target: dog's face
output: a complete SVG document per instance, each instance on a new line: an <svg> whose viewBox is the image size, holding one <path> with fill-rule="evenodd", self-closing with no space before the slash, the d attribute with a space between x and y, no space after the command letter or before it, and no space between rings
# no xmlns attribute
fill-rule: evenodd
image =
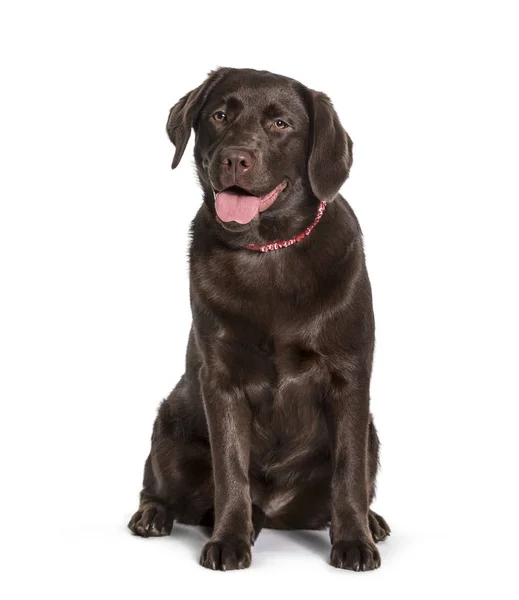
<svg viewBox="0 0 519 600"><path fill-rule="evenodd" d="M200 176L204 184L214 189L216 213L222 224L231 223L248 224L288 193L290 188L305 178L309 141L309 115L300 91L296 83L284 78L266 73L234 71L228 75L213 88L199 115L195 156Z"/></svg>
<svg viewBox="0 0 519 600"><path fill-rule="evenodd" d="M281 209L293 195L312 195L321 200L332 201L347 177L351 163L351 140L342 127L329 99L323 94L311 91L297 81L267 72L247 69L222 69L210 74L206 82L182 98L170 111L167 128L170 138L177 148L172 168L178 166L193 127L196 132L195 157L199 177L204 189L206 200L214 210L215 218L226 229L241 230L258 221L264 211Z"/></svg>

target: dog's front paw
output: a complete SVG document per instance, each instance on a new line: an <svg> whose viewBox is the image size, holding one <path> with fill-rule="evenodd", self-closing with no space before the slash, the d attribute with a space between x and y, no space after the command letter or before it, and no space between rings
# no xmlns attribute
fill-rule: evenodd
<svg viewBox="0 0 519 600"><path fill-rule="evenodd" d="M250 545L245 542L237 540L210 540L203 548L200 559L200 564L205 567L214 570L220 570L225 571L229 570L242 569L249 567L251 563L251 550Z"/></svg>
<svg viewBox="0 0 519 600"><path fill-rule="evenodd" d="M333 544L330 560L331 565L337 568L346 569L356 571L365 571L377 569L381 563L380 555L374 544L370 542L357 540L350 541L339 541Z"/></svg>

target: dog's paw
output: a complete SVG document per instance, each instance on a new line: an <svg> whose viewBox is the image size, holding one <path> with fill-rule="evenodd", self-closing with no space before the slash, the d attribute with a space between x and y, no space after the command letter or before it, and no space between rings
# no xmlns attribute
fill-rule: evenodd
<svg viewBox="0 0 519 600"><path fill-rule="evenodd" d="M235 540L217 540L207 542L202 551L200 559L200 563L203 567L215 570L220 570L224 571L231 570L248 568L251 563L251 548L246 542Z"/></svg>
<svg viewBox="0 0 519 600"><path fill-rule="evenodd" d="M365 571L377 569L381 563L380 555L374 544L370 542L357 540L351 541L339 541L333 544L330 560L331 565L338 568L356 571Z"/></svg>
<svg viewBox="0 0 519 600"><path fill-rule="evenodd" d="M132 517L127 525L133 534L143 537L152 537L165 536L171 534L173 523L173 515L167 508L161 505L154 503L140 508Z"/></svg>
<svg viewBox="0 0 519 600"><path fill-rule="evenodd" d="M384 540L391 534L391 530L385 519L373 511L369 510L369 525L370 531L374 541L377 543Z"/></svg>

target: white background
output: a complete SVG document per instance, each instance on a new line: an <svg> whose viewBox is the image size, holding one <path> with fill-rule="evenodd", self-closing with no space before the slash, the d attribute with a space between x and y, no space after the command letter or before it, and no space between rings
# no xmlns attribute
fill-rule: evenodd
<svg viewBox="0 0 519 600"><path fill-rule="evenodd" d="M0 124L1 403L2 521L0 532L3 598L178 598L180 594L218 598L336 596L419 598L492 596L517 598L517 495L512 486L517 474L518 364L517 224L519 141L517 74L518 22L511 2L211 2L90 2L4 2L0 14L1 97ZM342 190L363 224L378 330L371 403L384 447L376 508L389 521L394 533L381 547L383 567L374 573L358 574L329 568L327 533L262 533L253 552L253 566L246 572L214 573L197 566L205 534L197 528L176 527L170 538L145 540L131 536L125 526L136 506L156 407L181 376L190 319L186 260L189 224L201 201L192 166L191 144L178 170L170 171L173 149L164 131L169 108L217 65L261 68L288 75L330 95L355 144L352 176Z"/></svg>

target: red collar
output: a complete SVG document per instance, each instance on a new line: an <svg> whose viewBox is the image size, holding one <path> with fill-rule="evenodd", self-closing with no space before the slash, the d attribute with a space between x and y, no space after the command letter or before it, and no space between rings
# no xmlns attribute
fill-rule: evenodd
<svg viewBox="0 0 519 600"><path fill-rule="evenodd" d="M311 225L298 235L287 240L271 242L262 246L252 244L246 245L245 248L250 250L264 252L285 248L299 242L311 233L313 229L319 222L323 214L326 207L326 201L321 201L318 208L316 217Z"/></svg>

